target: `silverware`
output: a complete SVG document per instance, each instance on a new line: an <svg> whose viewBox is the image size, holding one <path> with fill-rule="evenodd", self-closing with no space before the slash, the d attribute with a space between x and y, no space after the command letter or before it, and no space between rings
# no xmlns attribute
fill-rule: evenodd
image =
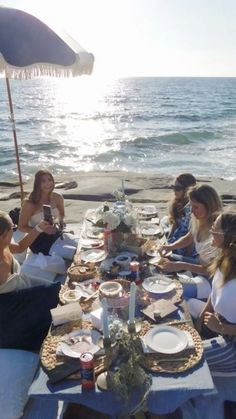
<svg viewBox="0 0 236 419"><path fill-rule="evenodd" d="M183 357L181 358L166 358L155 360L155 363L168 362L178 362L185 361L189 360L189 357Z"/></svg>
<svg viewBox="0 0 236 419"><path fill-rule="evenodd" d="M163 324L164 325L174 325L172 326L177 325L179 325L187 323L192 323L192 320L190 319L185 319L187 320L183 320L177 321L179 320L175 321L171 321Z"/></svg>

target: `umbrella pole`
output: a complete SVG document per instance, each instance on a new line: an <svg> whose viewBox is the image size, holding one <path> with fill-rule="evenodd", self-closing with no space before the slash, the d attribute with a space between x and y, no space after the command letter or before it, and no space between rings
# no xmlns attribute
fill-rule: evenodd
<svg viewBox="0 0 236 419"><path fill-rule="evenodd" d="M19 180L20 185L21 201L23 201L24 197L23 183L22 179L20 163L19 156L16 131L15 125L15 121L13 107L11 93L10 87L10 83L8 78L6 75L6 82L8 97L9 106L10 110L10 119L12 123L13 138L14 140L15 149L17 165Z"/></svg>

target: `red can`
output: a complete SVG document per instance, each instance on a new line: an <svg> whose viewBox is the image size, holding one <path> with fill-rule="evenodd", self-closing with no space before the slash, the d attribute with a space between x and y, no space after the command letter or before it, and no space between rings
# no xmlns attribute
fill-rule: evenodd
<svg viewBox="0 0 236 419"><path fill-rule="evenodd" d="M90 352L85 352L81 354L80 359L80 366L81 380L81 384L83 389L90 389L94 387L95 385L94 363L94 357L92 353Z"/></svg>

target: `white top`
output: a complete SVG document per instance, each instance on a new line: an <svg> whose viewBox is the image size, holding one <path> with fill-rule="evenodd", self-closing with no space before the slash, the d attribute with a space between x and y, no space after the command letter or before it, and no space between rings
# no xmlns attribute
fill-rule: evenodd
<svg viewBox="0 0 236 419"><path fill-rule="evenodd" d="M43 211L40 211L40 212L33 214L30 219L29 223L31 227L34 227L38 224L43 220ZM56 208L52 208L51 210L53 218L56 219L58 217L59 213L58 209L55 207Z"/></svg>
<svg viewBox="0 0 236 419"><path fill-rule="evenodd" d="M197 252L199 256L199 260L200 264L204 265L208 265L218 254L219 253L219 249L213 246L212 243L212 236L209 236L206 240L202 241L197 241L197 239L194 235L194 241L196 252Z"/></svg>
<svg viewBox="0 0 236 419"><path fill-rule="evenodd" d="M236 324L236 278L230 280L222 287L223 281L223 277L221 271L218 269L215 274L212 283L211 302L215 312L220 314L228 321Z"/></svg>
<svg viewBox="0 0 236 419"><path fill-rule="evenodd" d="M13 272L4 283L0 285L0 294L8 293L17 290L27 288L29 287L29 279L20 274L20 266L18 262L14 257L13 259L13 268L12 270Z"/></svg>

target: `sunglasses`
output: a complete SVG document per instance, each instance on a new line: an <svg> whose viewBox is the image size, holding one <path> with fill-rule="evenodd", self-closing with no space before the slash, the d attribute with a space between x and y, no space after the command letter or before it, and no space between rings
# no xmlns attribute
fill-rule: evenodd
<svg viewBox="0 0 236 419"><path fill-rule="evenodd" d="M184 187L180 185L171 185L171 189L175 191L183 191L184 189Z"/></svg>

